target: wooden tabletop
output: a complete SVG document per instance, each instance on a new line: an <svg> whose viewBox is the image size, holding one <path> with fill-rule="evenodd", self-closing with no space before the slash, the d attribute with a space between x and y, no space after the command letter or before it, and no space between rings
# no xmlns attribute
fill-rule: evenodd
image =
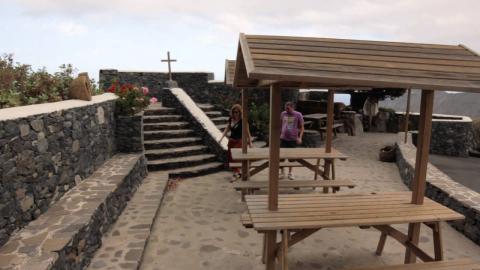
<svg viewBox="0 0 480 270"><path fill-rule="evenodd" d="M348 156L333 148L331 153L326 153L324 148L280 148L280 159L322 159L326 158L331 159L344 159L348 158ZM254 160L269 159L269 148L249 148L247 153L243 154L241 148L235 148L231 149L232 155L232 160Z"/></svg>
<svg viewBox="0 0 480 270"><path fill-rule="evenodd" d="M316 120L323 119L327 117L327 114L317 113L313 113L315 114L308 114L303 116L304 119L312 119Z"/></svg>
<svg viewBox="0 0 480 270"><path fill-rule="evenodd" d="M268 211L268 195L249 195L245 197L249 214L255 230L260 231L288 229L312 229L319 228L401 224L422 222L447 221L464 219L464 216L446 207L427 198L423 205L411 204L411 192L399 192L395 193L373 194L323 194L319 193L307 194L283 194L279 195L278 211Z"/></svg>

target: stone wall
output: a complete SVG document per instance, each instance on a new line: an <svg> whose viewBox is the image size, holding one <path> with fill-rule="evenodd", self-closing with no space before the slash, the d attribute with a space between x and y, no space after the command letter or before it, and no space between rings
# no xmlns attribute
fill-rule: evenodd
<svg viewBox="0 0 480 270"><path fill-rule="evenodd" d="M210 72L174 72L172 75L173 80L176 81L178 87L183 89L196 103L209 103L217 105L221 109L229 109L233 103L240 103L240 90L224 84L224 81L214 81L214 74ZM117 80L121 83L131 83L149 87L151 95L157 97L160 101L162 98L162 91L169 88L168 79L168 73L162 72L146 72L120 71L113 69L107 70L100 70L99 79L100 86L104 89L108 88L113 81ZM256 88L249 91L249 103L253 102L259 105L265 103L269 103L269 88ZM298 89L284 89L282 92L282 102L290 101L297 102Z"/></svg>
<svg viewBox="0 0 480 270"><path fill-rule="evenodd" d="M116 97L111 93L93 97L91 102L74 100L4 109L0 110L0 246L4 244L14 230L21 227L35 219L48 209L51 204L56 201L67 191L93 173L95 169L99 166L115 152L115 135L114 105Z"/></svg>
<svg viewBox="0 0 480 270"><path fill-rule="evenodd" d="M143 111L133 116L117 116L116 121L116 127L115 132L117 151L124 153L131 153L142 152L144 149L143 119Z"/></svg>
<svg viewBox="0 0 480 270"><path fill-rule="evenodd" d="M469 151L474 147L473 128L473 123L471 118L464 116L459 116L435 114L434 113L432 123L432 133L430 149L430 153L443 155L467 157L469 156ZM409 118L409 130L417 130L419 121L419 113L412 113ZM397 112L396 117L398 120L398 124L399 130L403 130L404 117L404 113ZM414 144L416 141L416 135L414 135Z"/></svg>
<svg viewBox="0 0 480 270"><path fill-rule="evenodd" d="M464 215L466 220L451 222L452 226L476 243L480 245L480 194L454 181L429 162L428 167L426 189L425 195L429 198L438 202ZM400 173L402 179L408 187L413 180L415 163L416 148L412 143L403 144L403 133L400 133L397 144L396 160Z"/></svg>

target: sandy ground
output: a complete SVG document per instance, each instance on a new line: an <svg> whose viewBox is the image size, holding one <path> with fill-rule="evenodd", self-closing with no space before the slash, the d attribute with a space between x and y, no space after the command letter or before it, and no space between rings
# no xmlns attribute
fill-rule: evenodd
<svg viewBox="0 0 480 270"><path fill-rule="evenodd" d="M155 222L150 240L147 245L141 269L265 269L260 260L262 237L252 229L244 229L239 220L239 215L247 209L240 199L240 194L233 190L229 181L231 176L227 171L202 177L181 180L174 189L168 192ZM379 235L378 231L372 229L364 230L357 228L338 228L321 230L293 247L289 251L289 269L340 269L376 265L403 263L404 247L391 239L387 240L384 253L380 258L374 254ZM386 144L394 141L396 134L371 134L354 137L341 136L333 142L336 148L351 156L347 161L338 161L337 166L337 179L352 179L359 185L354 189L341 189L342 193L353 192L407 191L406 187L401 181L396 165L377 161L378 150ZM442 224L446 259L469 257L478 259L480 255L480 247L469 240L446 224ZM423 227L420 245L433 255L431 231ZM295 168L294 173L298 179L313 179L313 173L303 168ZM256 177L266 179L266 170ZM406 226L395 226L405 232Z"/></svg>

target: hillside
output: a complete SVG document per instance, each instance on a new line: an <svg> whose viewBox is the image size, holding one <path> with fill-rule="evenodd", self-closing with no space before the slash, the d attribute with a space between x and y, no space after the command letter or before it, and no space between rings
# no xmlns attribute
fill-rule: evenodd
<svg viewBox="0 0 480 270"><path fill-rule="evenodd" d="M468 116L472 118L480 118L480 94L476 93L449 93L441 91L436 91L435 94L434 109L434 113ZM403 96L393 100L387 100L380 102L380 107L384 107L391 108L397 111L405 111L407 97L406 94ZM420 102L420 90L412 90L411 103L411 112L419 112Z"/></svg>

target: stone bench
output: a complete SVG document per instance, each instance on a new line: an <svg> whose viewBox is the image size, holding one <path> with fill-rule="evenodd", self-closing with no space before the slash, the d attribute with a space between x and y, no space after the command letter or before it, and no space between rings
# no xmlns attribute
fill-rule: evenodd
<svg viewBox="0 0 480 270"><path fill-rule="evenodd" d="M9 241L0 250L0 269L83 269L90 261L94 253L101 245L101 237L116 220L147 173L146 168L146 162L143 154L118 154L108 160L90 176L69 191L43 214L37 219L31 222L24 228L13 234Z"/></svg>

